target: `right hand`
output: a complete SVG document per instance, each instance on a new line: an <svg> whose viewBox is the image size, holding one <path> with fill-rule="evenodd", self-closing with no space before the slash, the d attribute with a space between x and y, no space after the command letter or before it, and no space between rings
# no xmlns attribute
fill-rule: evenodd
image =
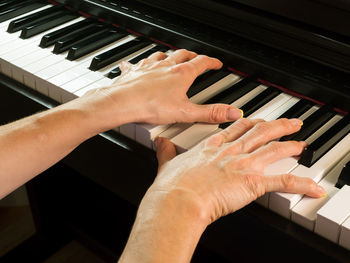
<svg viewBox="0 0 350 263"><path fill-rule="evenodd" d="M153 201L159 195L163 200L165 195L175 202L194 204L201 212L208 224L221 217L242 208L265 193L274 191L303 194L313 197L319 197L324 196L325 192L323 188L319 187L312 179L299 177L289 174L283 174L276 176L264 175L264 168L271 163L287 157L300 155L307 143L292 141L280 142L271 140L299 131L302 122L297 119L281 119L269 122L257 120L240 119L226 129L212 136L184 154L176 156L175 146L168 140L163 138L156 139L157 153L159 164L159 173L154 183L148 191L147 195L152 196Z"/></svg>

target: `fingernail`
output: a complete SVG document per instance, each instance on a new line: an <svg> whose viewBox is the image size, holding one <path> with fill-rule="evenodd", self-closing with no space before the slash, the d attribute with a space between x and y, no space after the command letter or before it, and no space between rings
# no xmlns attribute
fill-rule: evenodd
<svg viewBox="0 0 350 263"><path fill-rule="evenodd" d="M295 119L297 118L293 119L290 119L290 121L293 125L298 126L299 124L300 128L303 124L303 121L299 119Z"/></svg>
<svg viewBox="0 0 350 263"><path fill-rule="evenodd" d="M317 190L320 194L321 197L326 197L327 195L326 190L321 186L317 186Z"/></svg>
<svg viewBox="0 0 350 263"><path fill-rule="evenodd" d="M239 119L243 117L243 111L239 109L234 108L230 108L227 113L227 119L230 120L235 120Z"/></svg>

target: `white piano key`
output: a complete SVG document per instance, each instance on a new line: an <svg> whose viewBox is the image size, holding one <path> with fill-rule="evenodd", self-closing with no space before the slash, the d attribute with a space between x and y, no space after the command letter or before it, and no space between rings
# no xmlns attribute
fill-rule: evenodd
<svg viewBox="0 0 350 263"><path fill-rule="evenodd" d="M300 158L294 157L289 157L275 162L269 165L265 168L264 173L266 175L279 175L289 173L298 166L298 159ZM313 142L316 139L321 135L323 134L325 130L326 130L337 122L341 117L337 115L328 122L306 140L309 143ZM263 197L258 200L258 203L266 207L268 207L270 193L266 193ZM296 103L293 104L289 106L292 106ZM293 100L296 101L298 100Z"/></svg>
<svg viewBox="0 0 350 263"><path fill-rule="evenodd" d="M81 64L75 65L64 71L62 71L58 74L48 79L49 84L50 83L49 91L50 91L50 96L56 100L61 101L61 94L62 90L61 87L66 84L92 71L88 69L91 62L90 60L84 60ZM109 50L135 39L135 36L129 35L122 39L117 41L112 44L100 49L97 51L93 52L93 57L91 57L91 54L87 55L92 58L108 50ZM51 86L52 90L50 88Z"/></svg>
<svg viewBox="0 0 350 263"><path fill-rule="evenodd" d="M316 111L321 107L318 106L314 106L312 107L299 117L297 118L303 121Z"/></svg>
<svg viewBox="0 0 350 263"><path fill-rule="evenodd" d="M302 165L298 165L291 173L297 176L309 178L313 179L317 184L324 176L328 174L331 169L344 158L346 154L350 152L350 134L348 134L312 166L309 168ZM279 214L289 219L291 214L291 209L301 200L302 196L298 194L282 193L276 193L270 193L269 208Z"/></svg>
<svg viewBox="0 0 350 263"><path fill-rule="evenodd" d="M109 65L97 71L90 71L73 80L68 82L61 86L61 91L62 97L68 95L68 96L83 88L92 84L93 83L105 78L105 74L108 74L112 69L116 67L123 61L131 59L144 52L154 47L155 45L156 44L152 44L135 52L117 61L116 61ZM61 97L60 102L63 102Z"/></svg>
<svg viewBox="0 0 350 263"><path fill-rule="evenodd" d="M0 45L10 42L19 37L21 30L20 32L10 33L7 32L8 27L11 21L13 21L26 16L40 11L46 9L50 7L52 7L52 5L47 5L42 7L24 14L18 16L0 23Z"/></svg>
<svg viewBox="0 0 350 263"><path fill-rule="evenodd" d="M218 125L214 124L211 124L199 123L192 126L184 131L180 134L171 139L172 143L174 143L177 149L177 153L181 153L191 148L196 145L199 141L203 140L207 135L212 133L216 130L218 129ZM190 140L194 138L197 138L194 140Z"/></svg>
<svg viewBox="0 0 350 263"><path fill-rule="evenodd" d="M270 114L278 108L280 107L293 97L292 96L285 93L281 93L256 111L251 114L252 115L247 116L248 118L253 119L265 119L265 115L266 116Z"/></svg>
<svg viewBox="0 0 350 263"><path fill-rule="evenodd" d="M148 147L152 145L152 141L163 132L172 127L172 125L158 125L140 124L136 124L136 140L140 143ZM222 80L217 82L209 87L210 91L206 91L204 90L202 94L206 94L209 96L213 96L218 93L213 92L213 90L219 90L221 91L233 84L239 81L239 77L233 74L225 77L225 81L220 82ZM266 86L261 85L249 93L252 97L255 93L259 93L266 88ZM202 96L198 96L196 100L198 99L198 103L206 100L210 98L210 97L203 98ZM241 102L247 100L248 96L243 99L237 101L237 105L240 105ZM228 81L232 84L228 84L227 80ZM178 131L173 134L178 134ZM218 83L221 85L214 85ZM178 129L175 127L174 131ZM241 107L236 105L235 105L237 107ZM173 132L168 132L171 133Z"/></svg>
<svg viewBox="0 0 350 263"><path fill-rule="evenodd" d="M341 115L336 115L327 122L312 135L305 140L307 144L311 144L314 141L319 137L336 123L343 118L342 117Z"/></svg>
<svg viewBox="0 0 350 263"><path fill-rule="evenodd" d="M340 233L341 225L350 215L350 186L345 185L320 209L317 213L317 217L315 227L315 233L319 234L319 235L328 239L335 243L338 243Z"/></svg>
<svg viewBox="0 0 350 263"><path fill-rule="evenodd" d="M280 107L266 116L264 118L265 121L269 121L277 119L277 118L283 114L289 109L293 106L298 102L300 101L300 99L296 97L293 97L285 103Z"/></svg>
<svg viewBox="0 0 350 263"><path fill-rule="evenodd" d="M159 137L162 137L170 139L174 137L186 129L187 129L193 125L192 123L178 123L173 125L159 135Z"/></svg>
<svg viewBox="0 0 350 263"><path fill-rule="evenodd" d="M284 174L289 173L296 167L298 166L298 158L294 157L288 157L275 162L265 167L264 171L264 175L269 176L276 175L280 175ZM269 207L269 200L271 193L265 193L264 195L255 201L256 202L265 207Z"/></svg>
<svg viewBox="0 0 350 263"><path fill-rule="evenodd" d="M350 218L348 218L342 225L341 227L339 241L339 245L349 250L350 250Z"/></svg>
<svg viewBox="0 0 350 263"><path fill-rule="evenodd" d="M46 57L52 55L51 48L46 48L44 49L39 47L40 42L43 36L49 33L60 29L82 20L84 18L78 18L68 22L35 36L37 40L21 47L13 51L7 53L3 55L0 61L2 70L5 75L11 76L18 81L24 83L22 73L25 66L42 60ZM64 53L66 56L67 52Z"/></svg>
<svg viewBox="0 0 350 263"><path fill-rule="evenodd" d="M296 223L313 232L315 223L318 210L340 190L334 186L335 185L345 163L347 163L350 159L350 154L348 154L343 160L336 165L326 177L322 179L318 185L322 186L325 190L328 196L321 198L312 198L305 195L292 209L291 220Z"/></svg>
<svg viewBox="0 0 350 263"><path fill-rule="evenodd" d="M79 91L74 92L74 94L76 97L80 97L86 93L86 92L90 90L95 89L102 87L104 87L112 85L115 80L115 79L104 78L100 80L91 84L88 86L78 90ZM63 97L63 101L65 102L65 100Z"/></svg>
<svg viewBox="0 0 350 263"><path fill-rule="evenodd" d="M202 91L198 93L189 99L194 103L199 104L200 104L204 103L207 99L212 97L216 95L222 91L228 88L239 81L241 77L232 73L225 77L208 87Z"/></svg>
<svg viewBox="0 0 350 263"><path fill-rule="evenodd" d="M199 123L193 125L176 136L171 139L171 140L175 145L179 151L184 152L182 151L188 150L197 144L211 133L220 128L218 124L203 124ZM243 96L231 104L231 105L235 106L239 108L259 94L268 87L260 85L254 89Z"/></svg>
<svg viewBox="0 0 350 263"><path fill-rule="evenodd" d="M54 31L52 29L34 36L27 39L23 39L19 37L21 32L21 31L14 33L12 33L19 36L13 40L1 45L0 46L0 55L1 57L5 54L9 52L15 51L20 48L24 46L29 46L29 48L31 44L37 42L39 43L41 39L46 33ZM61 24L60 28L62 26Z"/></svg>
<svg viewBox="0 0 350 263"><path fill-rule="evenodd" d="M39 77L36 80L36 89L48 92L48 95L53 99L61 102L62 98L61 94L63 85L87 73L92 72L87 68L90 66L91 60L94 57L108 50L112 49L129 41L133 40L136 36L128 35L128 36L103 47L88 54L78 59L71 61L64 59L61 60L57 63L51 64L50 66L41 69L34 74ZM63 54L65 58L67 53L67 52ZM53 54L52 57L58 56Z"/></svg>

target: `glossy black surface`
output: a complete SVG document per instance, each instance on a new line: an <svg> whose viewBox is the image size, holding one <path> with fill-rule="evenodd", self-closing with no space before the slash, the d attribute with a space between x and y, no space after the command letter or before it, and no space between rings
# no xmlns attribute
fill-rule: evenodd
<svg viewBox="0 0 350 263"><path fill-rule="evenodd" d="M167 46L158 45L146 51L137 56L127 62L129 62L133 64L135 64L139 62L139 61L148 57L154 53L159 51L160 52L164 52L168 50L169 48L165 47ZM112 79L120 75L121 73L119 66L109 72L108 77L108 78Z"/></svg>
<svg viewBox="0 0 350 263"><path fill-rule="evenodd" d="M20 38L25 39L29 38L50 29L72 20L78 17L78 15L74 13L67 10L68 11L63 11L60 13L56 13L58 14L46 20L41 20L36 23L35 23L24 28L23 29L21 33Z"/></svg>
<svg viewBox="0 0 350 263"><path fill-rule="evenodd" d="M67 37L73 35L78 31L85 29L86 27L90 27L91 25L94 21L91 19L85 19L81 21L80 21L69 26L68 26L47 34L42 37L41 41L39 46L44 48L54 44L56 42L60 39L64 37Z"/></svg>
<svg viewBox="0 0 350 263"><path fill-rule="evenodd" d="M326 105L321 107L307 118L303 121L303 125L300 130L299 132L289 135L283 137L279 140L284 141L295 140L300 141L305 140L318 130L321 127L329 120L335 115L335 113L329 105Z"/></svg>
<svg viewBox="0 0 350 263"><path fill-rule="evenodd" d="M4 8L6 7L1 7L0 10L0 23L7 20L26 13L41 7L45 5L45 1L38 1L26 0L24 1L12 1L12 3L16 3Z"/></svg>
<svg viewBox="0 0 350 263"><path fill-rule="evenodd" d="M273 87L269 87L263 91L251 100L249 101L240 108L244 112L244 116L247 117L254 112L270 101L281 93L281 91Z"/></svg>
<svg viewBox="0 0 350 263"><path fill-rule="evenodd" d="M309 145L307 147L301 155L298 163L310 167L319 159L330 149L344 137L350 132L350 115L347 115L340 120L313 142Z"/></svg>
<svg viewBox="0 0 350 263"><path fill-rule="evenodd" d="M97 34L92 37L78 43L72 46L69 51L67 57L68 60L74 60L79 58L93 51L105 46L126 36L127 34L123 32L119 31L115 29L111 29L108 31L102 31L98 34Z"/></svg>
<svg viewBox="0 0 350 263"><path fill-rule="evenodd" d="M90 69L94 71L98 70L106 66L127 56L151 44L151 42L147 40L139 38L130 41L126 43L105 52L93 58L93 59L89 68Z"/></svg>
<svg viewBox="0 0 350 263"><path fill-rule="evenodd" d="M147 4L141 4L131 0L120 5L120 1L81 1L59 0L59 2L65 2L82 11L103 18L108 22L117 24L123 28L128 28L150 37L169 43L175 47L191 49L197 52L216 57L226 64L248 74L258 73L259 78L266 80L325 103L329 103L346 111L350 110L350 79L348 74L334 67L320 63L283 49L281 45L279 49L265 45L260 39L248 40L245 35L254 38L253 34L258 33L268 40L279 46L281 40L287 38L286 43L293 48L297 47L302 49L304 53L315 52L318 59L337 59L334 54L329 55L327 50L307 46L308 42L306 41L295 44L288 39L289 34L283 33L284 26L279 27L281 34L274 34L271 38L267 37L268 32L260 31L260 28L248 23L247 19L259 19L259 15L250 11L246 14L240 14L244 19L239 23L232 22L225 16L211 9L208 16L195 17L201 11L192 6L188 10L178 2L165 1L169 8L177 5L180 11L191 11L192 19L179 17L170 12L151 7ZM238 12L234 7L220 4L217 8L234 16ZM243 37L224 29L224 25L236 27L244 32ZM215 27L201 20L208 20L220 23L222 27ZM350 61L349 59L342 59L338 65L343 66ZM242 23L249 26L249 29L241 27ZM219 1L211 1L215 5ZM310 36L310 32L303 35ZM260 22L261 25L268 24Z"/></svg>
<svg viewBox="0 0 350 263"><path fill-rule="evenodd" d="M257 87L260 83L256 81L256 76L250 76L242 79L238 82L234 84L230 87L211 98L205 102L203 103L206 104L219 103L230 104L232 103L252 90Z"/></svg>
<svg viewBox="0 0 350 263"><path fill-rule="evenodd" d="M102 24L90 24L80 30L75 31L73 34L65 36L60 39L55 43L53 51L54 54L58 54L68 50L75 45L79 44L80 43L97 35L101 34L102 31L106 32L110 29L109 28Z"/></svg>
<svg viewBox="0 0 350 263"><path fill-rule="evenodd" d="M337 181L336 186L336 187L340 189L341 188L345 185L350 185L350 162L349 162L345 164Z"/></svg>
<svg viewBox="0 0 350 263"><path fill-rule="evenodd" d="M19 31L28 26L30 26L42 21L47 21L58 14L62 12L63 10L62 6L58 5L51 7L27 16L20 18L11 21L8 27L7 32L12 33Z"/></svg>
<svg viewBox="0 0 350 263"><path fill-rule="evenodd" d="M195 80L188 90L186 95L190 98L213 84L223 78L229 74L229 72L224 70L211 70L202 74L198 77Z"/></svg>
<svg viewBox="0 0 350 263"><path fill-rule="evenodd" d="M297 118L299 117L310 109L314 104L307 100L303 99L302 99L299 101L284 113L277 118Z"/></svg>

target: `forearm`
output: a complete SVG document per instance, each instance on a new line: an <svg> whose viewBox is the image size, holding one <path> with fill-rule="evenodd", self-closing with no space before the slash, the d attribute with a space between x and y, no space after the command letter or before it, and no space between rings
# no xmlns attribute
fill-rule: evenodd
<svg viewBox="0 0 350 263"><path fill-rule="evenodd" d="M119 261L120 263L143 262L190 262L191 258L199 240L207 224L205 220L206 217L199 207L197 202L190 202L183 192L175 192L169 195L165 193L163 197L159 197L163 193L157 193L152 196L147 193L140 206L134 226L124 252Z"/></svg>
<svg viewBox="0 0 350 263"><path fill-rule="evenodd" d="M68 154L81 143L87 139L111 127L112 122L104 120L101 113L94 108L90 98L82 98L71 102L0 127L0 199L41 172L57 162ZM113 124L117 126L123 123L117 121L119 113L115 112L114 120Z"/></svg>

